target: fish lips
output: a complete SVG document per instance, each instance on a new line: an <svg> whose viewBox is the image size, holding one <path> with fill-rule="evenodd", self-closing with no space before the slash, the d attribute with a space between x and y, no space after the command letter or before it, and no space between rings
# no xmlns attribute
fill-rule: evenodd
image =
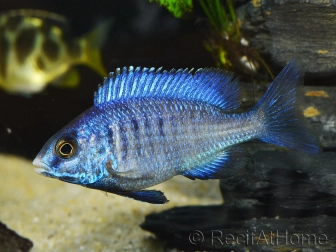
<svg viewBox="0 0 336 252"><path fill-rule="evenodd" d="M39 167L34 169L35 172L46 177L52 178L67 182L69 183L78 184L78 180L76 177L68 176L59 176L54 175L54 173L49 170L51 170L49 166L42 162L40 158L38 157L36 157L33 162L33 165Z"/></svg>
<svg viewBox="0 0 336 252"><path fill-rule="evenodd" d="M38 167L40 168L35 168L34 171L39 174L47 177L53 178L57 178L57 177L50 173L48 170L50 170L50 167L41 161L41 159L37 157L37 158L34 159L33 164L33 165Z"/></svg>

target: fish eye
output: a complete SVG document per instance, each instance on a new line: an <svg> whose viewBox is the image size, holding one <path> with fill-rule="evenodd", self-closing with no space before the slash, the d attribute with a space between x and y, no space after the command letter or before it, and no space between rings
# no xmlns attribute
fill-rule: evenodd
<svg viewBox="0 0 336 252"><path fill-rule="evenodd" d="M70 137L63 137L59 139L56 144L55 147L56 154L60 157L64 159L67 159L72 157L76 154L78 150L78 146L77 142L74 138Z"/></svg>

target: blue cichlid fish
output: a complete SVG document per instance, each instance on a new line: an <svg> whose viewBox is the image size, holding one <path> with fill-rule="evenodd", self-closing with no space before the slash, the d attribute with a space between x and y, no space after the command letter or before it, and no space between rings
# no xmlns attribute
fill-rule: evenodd
<svg viewBox="0 0 336 252"><path fill-rule="evenodd" d="M232 74L219 69L206 68L195 71L185 69L166 71L136 67L118 69L107 78L94 97L94 105L54 135L44 146L33 162L37 167L36 172L45 176L80 185L132 198L149 203L160 204L168 201L162 192L154 190L142 190L148 187L158 184L177 175L182 175L191 179L219 179L233 174L246 165L248 154L237 144L254 139L310 153L318 153L320 144L309 132L305 126L303 114L298 105L297 98L301 98L302 75L292 62L284 68L252 110L240 114L231 112L239 107L241 98L238 82Z"/></svg>
<svg viewBox="0 0 336 252"><path fill-rule="evenodd" d="M70 67L80 64L84 64L90 67L102 76L106 76L107 72L102 64L100 50L107 36L110 27L113 19L109 19L99 25L92 31L80 38L73 38L69 31L68 23L66 18L57 14L41 10L21 9L1 13L0 18L0 88L10 93L28 95L40 92L50 83L63 87L76 87L79 82L79 73Z"/></svg>

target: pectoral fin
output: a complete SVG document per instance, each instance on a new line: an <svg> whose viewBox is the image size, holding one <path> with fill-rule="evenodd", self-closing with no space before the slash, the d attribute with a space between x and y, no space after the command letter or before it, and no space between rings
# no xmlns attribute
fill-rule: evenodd
<svg viewBox="0 0 336 252"><path fill-rule="evenodd" d="M140 191L133 191L127 192L129 191L125 191L113 192L116 194L127 197L132 198L136 200L153 204L163 204L168 202L167 198L165 196L161 191L153 190L142 190Z"/></svg>
<svg viewBox="0 0 336 252"><path fill-rule="evenodd" d="M108 173L109 173L111 177L127 178L134 179L147 179L151 178L154 174L155 173L151 174L145 173L140 169L133 169L126 171L117 171L114 169L113 168L112 161L108 161L106 164L106 169Z"/></svg>
<svg viewBox="0 0 336 252"><path fill-rule="evenodd" d="M106 168L108 169L106 169L112 178L115 177L123 178L136 179L145 179L144 175L141 170L137 170L135 169L123 172L119 172L112 169Z"/></svg>

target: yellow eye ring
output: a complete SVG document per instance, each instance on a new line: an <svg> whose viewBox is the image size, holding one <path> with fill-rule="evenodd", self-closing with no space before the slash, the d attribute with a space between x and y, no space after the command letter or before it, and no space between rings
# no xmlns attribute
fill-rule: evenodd
<svg viewBox="0 0 336 252"><path fill-rule="evenodd" d="M56 154L60 157L64 159L67 159L72 157L77 153L78 149L78 145L76 140L72 138L66 137L64 138L60 138L57 142L55 146L55 148Z"/></svg>

